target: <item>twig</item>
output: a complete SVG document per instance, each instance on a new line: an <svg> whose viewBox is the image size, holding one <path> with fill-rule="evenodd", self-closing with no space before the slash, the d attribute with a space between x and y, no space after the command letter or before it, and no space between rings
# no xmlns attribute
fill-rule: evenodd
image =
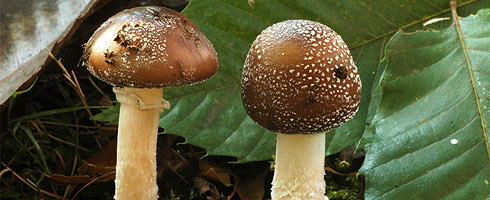
<svg viewBox="0 0 490 200"><path fill-rule="evenodd" d="M65 161L64 163L64 158L62 156L58 151L51 147L47 145L39 145L40 148L50 149L50 150L54 151L56 155L60 161L63 168L63 170L66 166ZM26 149L29 150L29 151L36 148L35 146L30 146L30 147Z"/></svg>
<svg viewBox="0 0 490 200"><path fill-rule="evenodd" d="M357 176L357 172L353 172L346 174L338 172L332 168L328 167L325 167L324 169L329 172L339 175L344 176L349 176L353 177Z"/></svg>
<svg viewBox="0 0 490 200"><path fill-rule="evenodd" d="M36 128L37 131L44 133L50 138L59 142L73 147L77 147L77 145L73 143L66 141L51 134L45 128L41 123L42 129L38 126L38 124L33 121L30 121L32 125ZM85 152L89 152L90 150L86 148L79 145L78 144L78 149L79 149Z"/></svg>
<svg viewBox="0 0 490 200"><path fill-rule="evenodd" d="M75 158L74 156L73 161L72 169L70 175L71 176L73 176L75 172L75 169L77 165L78 158L78 154L75 154ZM67 185L65 189L64 196L66 198L69 192L73 192L69 190L72 189L70 185Z"/></svg>
<svg viewBox="0 0 490 200"><path fill-rule="evenodd" d="M86 110L90 117L93 117L93 115L88 107L88 105L84 94L81 88L77 78L73 70L71 72L71 77L70 75L60 60L59 60L46 48L48 52L50 57L55 61L62 70L63 72L63 76L67 79L70 84L70 85L75 91L79 97ZM98 126L96 121L94 120L92 120L95 126Z"/></svg>
<svg viewBox="0 0 490 200"><path fill-rule="evenodd" d="M111 172L110 172L96 178L91 180L91 181L86 184L78 191L75 194L72 199L74 200L79 193L87 187L93 183L107 176L112 175L116 173L115 171Z"/></svg>
<svg viewBox="0 0 490 200"><path fill-rule="evenodd" d="M94 87L98 92L104 96L106 96L106 95L98 86L89 75L88 79L89 81Z"/></svg>
<svg viewBox="0 0 490 200"><path fill-rule="evenodd" d="M3 166L9 171L18 179L25 184L30 188L36 192L38 192L58 199L69 200L65 198L52 193L45 190L40 189L36 188L35 184L33 184L28 178L27 180L23 178L13 170L9 167L2 161L0 161ZM4 171L3 169L2 172ZM30 182L32 183L29 183Z"/></svg>
<svg viewBox="0 0 490 200"><path fill-rule="evenodd" d="M43 124L55 125L59 126L72 127L80 128L91 129L97 129L101 127L91 126L82 125L74 124L68 124L59 122L47 121L39 120L37 121Z"/></svg>

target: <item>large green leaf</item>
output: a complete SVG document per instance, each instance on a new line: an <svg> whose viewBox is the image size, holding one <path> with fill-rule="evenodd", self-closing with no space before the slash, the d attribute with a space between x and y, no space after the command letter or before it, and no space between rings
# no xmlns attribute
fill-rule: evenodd
<svg viewBox="0 0 490 200"><path fill-rule="evenodd" d="M411 199L488 199L490 195L490 149L488 137L490 131L490 9L483 9L476 15L453 19L453 25L445 29L435 31L408 33L401 31L395 34L386 47L387 65L382 78L381 85L383 92L380 104L375 113L372 127L363 136L363 141L367 155L361 171L366 177L366 199L403 199L407 197Z"/></svg>
<svg viewBox="0 0 490 200"><path fill-rule="evenodd" d="M329 26L338 32L350 47L361 76L363 86L360 110L353 120L327 134L327 154L332 154L357 143L374 115L378 100L372 102L372 89L377 86L377 82L385 64L379 62L383 57L383 48L391 35L401 28L405 28L449 12L449 2L445 0L386 1L362 0L343 1L327 0L256 0L250 6L248 0L198 0L190 2L184 13L195 22L214 44L218 54L220 67L216 76L206 82L193 86L165 89L165 98L171 102L172 109L163 113L159 126L165 128L165 133L180 135L186 138L186 142L206 149L209 155L223 155L236 157L238 162L246 162L271 159L275 148L275 133L269 132L252 122L243 109L240 97L240 84L241 72L248 49L255 38L265 28L274 23L290 19L306 19L318 21ZM464 8L470 7L475 8L488 7L488 1L468 0L459 4ZM114 117L106 115L107 118L118 119ZM112 109L107 112L118 110Z"/></svg>

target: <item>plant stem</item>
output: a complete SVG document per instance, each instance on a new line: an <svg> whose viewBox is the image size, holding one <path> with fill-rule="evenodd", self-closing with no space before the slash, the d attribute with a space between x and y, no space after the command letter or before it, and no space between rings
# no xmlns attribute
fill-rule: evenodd
<svg viewBox="0 0 490 200"><path fill-rule="evenodd" d="M324 172L325 152L325 133L312 134L308 135L294 134L282 134L278 133L277 137L275 169L272 185L272 191L271 195L273 200L294 200L298 199L321 200L329 200L324 194L325 190Z"/></svg>

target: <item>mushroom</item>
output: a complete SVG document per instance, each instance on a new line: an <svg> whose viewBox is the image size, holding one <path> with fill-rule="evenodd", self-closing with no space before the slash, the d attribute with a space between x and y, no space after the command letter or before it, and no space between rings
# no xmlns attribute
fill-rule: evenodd
<svg viewBox="0 0 490 200"><path fill-rule="evenodd" d="M272 185L272 199L328 199L325 195L324 167L325 151L325 132L334 129L352 118L358 110L361 88L361 81L349 50L346 44L338 34L328 27L320 23L306 20L288 20L270 26L257 36L250 49L244 67L242 77L242 100L246 111L252 120L269 130L277 133L275 169Z"/></svg>
<svg viewBox="0 0 490 200"><path fill-rule="evenodd" d="M158 190L156 180L156 150L158 126L160 113L170 108L169 103L163 99L163 87L173 87L197 83L209 78L215 74L218 66L217 55L211 43L193 22L178 12L163 7L138 7L122 11L110 18L97 29L86 45L84 51L84 64L94 76L114 86L113 90L116 95L116 99L121 103L119 119L117 145L117 157L115 187L115 199L142 199L149 200L158 198Z"/></svg>

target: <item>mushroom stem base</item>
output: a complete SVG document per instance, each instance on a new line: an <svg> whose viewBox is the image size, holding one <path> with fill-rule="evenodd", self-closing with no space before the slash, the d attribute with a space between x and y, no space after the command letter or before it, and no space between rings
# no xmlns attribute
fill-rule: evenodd
<svg viewBox="0 0 490 200"><path fill-rule="evenodd" d="M325 154L325 133L307 135L295 134L279 134L277 136L276 155L274 176L272 184L272 191L271 195L273 200L297 200L301 199L318 200L329 200L324 194L325 192L324 170Z"/></svg>
<svg viewBox="0 0 490 200"><path fill-rule="evenodd" d="M121 102L118 130L117 153L116 174L115 185L116 189L114 198L117 200L133 200L137 199L152 200L158 199L158 190L156 180L156 157L157 137L159 117L160 113L159 109L142 109L138 106ZM124 92L116 92L117 99L130 98L138 97L139 101L143 101L144 105L158 105L162 103L163 88L153 89L123 88Z"/></svg>

